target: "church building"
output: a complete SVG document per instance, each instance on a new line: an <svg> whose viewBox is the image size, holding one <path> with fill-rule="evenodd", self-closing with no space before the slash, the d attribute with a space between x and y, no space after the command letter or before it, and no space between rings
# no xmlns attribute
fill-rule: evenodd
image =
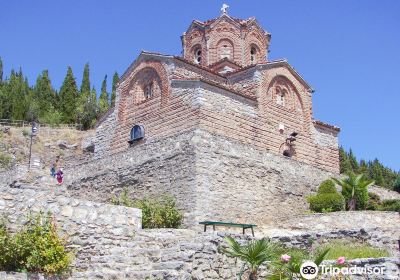
<svg viewBox="0 0 400 280"><path fill-rule="evenodd" d="M86 187L98 193L86 192L90 199L108 199L112 193L128 187L134 197L169 194L175 197L180 208L184 210L189 224L210 217L226 220L266 223L275 218L300 213L308 208L305 196L313 192L321 181L339 173L338 127L315 119L312 104L313 89L285 59L272 60L268 58L271 34L263 29L255 18L240 19L230 16L224 6L219 17L204 21L194 20L181 37L182 45L182 56L143 51L124 73L118 86L115 106L97 123L95 146L95 163L86 167L92 178L81 181L72 187L81 193ZM282 213L277 210L284 205L291 208L291 213ZM97 174L96 164L103 166L101 174Z"/></svg>

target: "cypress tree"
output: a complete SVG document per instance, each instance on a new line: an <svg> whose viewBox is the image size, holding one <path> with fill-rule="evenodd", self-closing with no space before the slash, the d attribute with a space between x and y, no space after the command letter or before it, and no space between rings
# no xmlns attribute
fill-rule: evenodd
<svg viewBox="0 0 400 280"><path fill-rule="evenodd" d="M84 95L89 96L90 92L90 85L89 68L89 63L86 63L84 67L83 76L81 85L80 90L81 95Z"/></svg>
<svg viewBox="0 0 400 280"><path fill-rule="evenodd" d="M108 110L109 106L109 97L107 91L107 75L106 75L102 83L100 96L99 99L99 104L100 116L102 115Z"/></svg>
<svg viewBox="0 0 400 280"><path fill-rule="evenodd" d="M119 81L119 77L117 72L115 72L113 76L112 86L111 101L111 107L114 107L115 106L116 90L117 84Z"/></svg>
<svg viewBox="0 0 400 280"><path fill-rule="evenodd" d="M67 73L61 88L59 96L60 100L60 110L62 114L62 121L65 123L74 123L77 119L77 109L78 95L78 91L76 83L71 67L68 67Z"/></svg>
<svg viewBox="0 0 400 280"><path fill-rule="evenodd" d="M54 110L55 97L56 95L51 83L48 72L48 70L44 70L41 75L39 75L36 81L33 91L33 96L34 102L38 103L39 113L39 118L46 118L48 114Z"/></svg>
<svg viewBox="0 0 400 280"><path fill-rule="evenodd" d="M0 58L0 85L3 81L3 63L1 57Z"/></svg>

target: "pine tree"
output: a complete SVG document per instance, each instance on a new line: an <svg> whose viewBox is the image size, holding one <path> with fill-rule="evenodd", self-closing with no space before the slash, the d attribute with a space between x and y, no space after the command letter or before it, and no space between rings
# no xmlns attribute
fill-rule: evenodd
<svg viewBox="0 0 400 280"><path fill-rule="evenodd" d="M375 180L376 185L380 186L384 186L384 179L382 171L382 167L377 158L370 164L370 174L373 180Z"/></svg>
<svg viewBox="0 0 400 280"><path fill-rule="evenodd" d="M340 169L340 173L343 174L343 173L348 174L352 172L352 167L349 159L347 154L343 148L344 147L340 147L339 151Z"/></svg>
<svg viewBox="0 0 400 280"><path fill-rule="evenodd" d="M1 57L0 58L0 85L3 81L3 63Z"/></svg>
<svg viewBox="0 0 400 280"><path fill-rule="evenodd" d="M352 151L352 149L350 149L349 152L348 157L351 167L353 173L358 174L359 172L359 165L356 158L355 157Z"/></svg>
<svg viewBox="0 0 400 280"><path fill-rule="evenodd" d="M43 119L47 119L49 117L48 114L52 114L54 112L54 108L55 98L56 94L53 88L49 77L48 70L44 70L41 75L39 75L36 81L33 91L33 102L37 103L39 111L38 114L40 121L47 122Z"/></svg>
<svg viewBox="0 0 400 280"><path fill-rule="evenodd" d="M107 75L106 75L102 83L100 96L99 99L99 104L100 116L102 115L108 110L109 106L109 97L107 91Z"/></svg>
<svg viewBox="0 0 400 280"><path fill-rule="evenodd" d="M71 67L68 67L67 73L59 93L60 103L60 110L62 114L62 121L65 123L74 123L77 119L77 109L78 95L78 91L76 83Z"/></svg>
<svg viewBox="0 0 400 280"><path fill-rule="evenodd" d="M116 92L117 84L119 81L119 77L117 72L115 72L113 76L112 86L111 101L111 107L114 107L115 106Z"/></svg>
<svg viewBox="0 0 400 280"><path fill-rule="evenodd" d="M6 111L5 113L7 118L15 120L25 120L27 114L29 104L27 101L31 90L28 83L27 79L23 75L21 68L17 73L12 70L11 73L10 78L8 82L3 89L6 91L6 99L8 104L6 106Z"/></svg>
<svg viewBox="0 0 400 280"><path fill-rule="evenodd" d="M80 122L82 124L82 128L85 130L95 127L94 126L97 118L98 108L96 100L96 92L94 88L93 88L89 94L88 98L86 98L82 105L82 111L79 112Z"/></svg>
<svg viewBox="0 0 400 280"><path fill-rule="evenodd" d="M89 96L90 92L90 84L89 67L89 63L86 63L84 67L83 76L81 85L80 90L81 95L84 95Z"/></svg>

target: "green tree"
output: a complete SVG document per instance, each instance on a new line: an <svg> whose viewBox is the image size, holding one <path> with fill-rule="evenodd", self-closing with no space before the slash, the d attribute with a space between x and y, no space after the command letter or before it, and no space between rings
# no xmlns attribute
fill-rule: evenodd
<svg viewBox="0 0 400 280"><path fill-rule="evenodd" d="M115 72L113 76L112 86L111 101L111 107L114 107L115 106L116 92L117 85L119 81L119 77L117 72Z"/></svg>
<svg viewBox="0 0 400 280"><path fill-rule="evenodd" d="M349 211L360 210L365 209L369 196L368 195L368 187L375 183L373 182L375 181L367 179L365 175L361 174L357 175L353 173L349 173L346 178L342 179L338 179L334 178L333 179L336 183L342 187L342 195L344 196Z"/></svg>
<svg viewBox="0 0 400 280"><path fill-rule="evenodd" d="M3 63L1 57L0 58L0 85L3 81Z"/></svg>
<svg viewBox="0 0 400 280"><path fill-rule="evenodd" d="M96 91L94 88L90 91L89 95L86 96L86 94L82 95L81 96L82 101L78 109L78 117L83 129L86 130L91 128L94 127L97 117L98 110L98 106L96 100Z"/></svg>
<svg viewBox="0 0 400 280"><path fill-rule="evenodd" d="M396 180L393 186L393 190L394 190L400 193L400 175Z"/></svg>
<svg viewBox="0 0 400 280"><path fill-rule="evenodd" d="M378 159L376 159L371 163L370 164L370 172L369 170L370 178L376 181L374 182L379 186L384 186L383 167L380 163Z"/></svg>
<svg viewBox="0 0 400 280"><path fill-rule="evenodd" d="M359 164L357 160L352 151L352 150L351 148L348 155L348 159L350 163L352 172L355 173L359 173Z"/></svg>
<svg viewBox="0 0 400 280"><path fill-rule="evenodd" d="M54 106L56 93L51 84L50 78L49 77L48 70L44 70L41 75L38 76L36 83L33 89L33 100L37 105L39 110L38 115L40 121L43 121L43 119L47 119L49 114L54 114Z"/></svg>
<svg viewBox="0 0 400 280"><path fill-rule="evenodd" d="M60 110L62 114L62 119L64 123L74 123L77 118L77 109L78 95L78 91L76 83L71 67L68 67L67 73L63 83L61 87L59 95L60 101Z"/></svg>
<svg viewBox="0 0 400 280"><path fill-rule="evenodd" d="M81 85L80 90L81 95L84 95L89 96L90 92L90 84L89 67L89 63L86 63L84 67L83 76Z"/></svg>
<svg viewBox="0 0 400 280"><path fill-rule="evenodd" d="M279 251L279 246L272 242L268 239L264 238L259 240L253 240L245 245L241 245L235 240L231 236L227 236L223 239L228 243L228 248L221 248L220 251L228 256L241 259L247 265L247 269L250 272L248 280L254 280L258 279L258 270L261 265L268 261L272 261L277 255L278 249Z"/></svg>
<svg viewBox="0 0 400 280"><path fill-rule="evenodd" d="M23 75L21 68L18 73L11 71L10 79L6 84L4 88L6 92L7 105L6 106L6 117L15 120L24 120L26 116L28 110L29 104L27 101L31 90L28 83L27 79Z"/></svg>
<svg viewBox="0 0 400 280"><path fill-rule="evenodd" d="M352 172L352 167L349 158L347 154L343 148L344 147L340 147L339 152L340 168L340 172L341 174L345 173L346 174Z"/></svg>
<svg viewBox="0 0 400 280"><path fill-rule="evenodd" d="M102 83L100 96L99 99L99 106L100 116L102 115L108 110L109 106L109 97L107 91L107 75L106 75Z"/></svg>

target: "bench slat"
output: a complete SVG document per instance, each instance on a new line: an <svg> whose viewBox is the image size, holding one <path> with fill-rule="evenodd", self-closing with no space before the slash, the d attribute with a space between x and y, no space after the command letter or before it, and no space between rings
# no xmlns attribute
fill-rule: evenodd
<svg viewBox="0 0 400 280"><path fill-rule="evenodd" d="M237 227L248 228L255 227L258 225L252 224L241 224L237 223L223 222L207 221L204 221L199 223L199 224L206 225L217 225L226 226Z"/></svg>

